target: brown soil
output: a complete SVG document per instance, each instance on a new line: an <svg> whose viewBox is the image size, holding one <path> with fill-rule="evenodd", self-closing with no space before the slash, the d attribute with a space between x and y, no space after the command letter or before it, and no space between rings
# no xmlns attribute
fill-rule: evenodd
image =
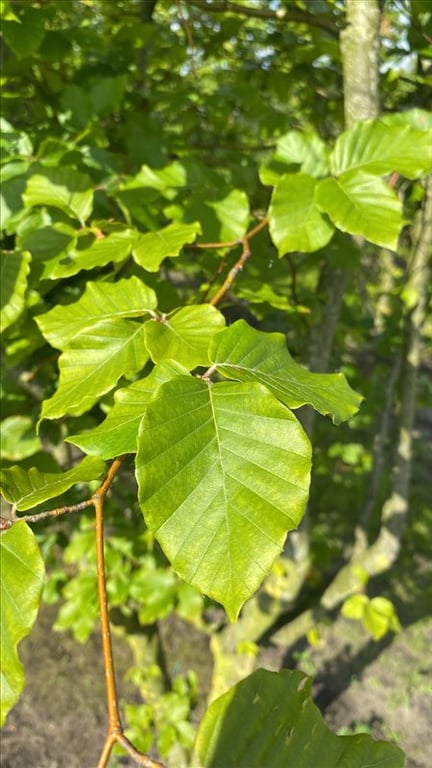
<svg viewBox="0 0 432 768"><path fill-rule="evenodd" d="M432 619L414 622L395 637L375 643L354 623L340 618L323 633L321 642L316 648L298 652L294 658L283 660L286 665L299 667L315 677L314 696L332 730L364 728L376 738L393 740L407 752L407 768L429 768L432 764L432 742L429 735L432 715ZM26 671L26 688L22 699L10 714L2 734L2 768L95 768L105 733L106 723L104 682L99 638L93 635L85 645L79 645L69 635L52 632L53 609L43 606L33 633L19 646ZM116 638L115 651L121 695L134 697L134 690L128 690L121 675L131 662L127 645ZM271 669L280 662L280 653L269 647L262 655L261 662ZM115 757L110 766L133 766L129 759Z"/></svg>

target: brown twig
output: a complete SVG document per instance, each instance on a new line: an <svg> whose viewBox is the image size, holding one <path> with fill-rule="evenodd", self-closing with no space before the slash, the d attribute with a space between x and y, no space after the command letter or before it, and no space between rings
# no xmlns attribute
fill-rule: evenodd
<svg viewBox="0 0 432 768"><path fill-rule="evenodd" d="M88 499L76 504L43 511L32 515L24 515L20 516L16 515L14 508L13 508L11 520L5 521L9 523L7 527L11 527L14 523L23 521L29 524L39 522L50 517L57 517L64 514L82 510L90 506L93 506L93 499Z"/></svg>
<svg viewBox="0 0 432 768"><path fill-rule="evenodd" d="M95 506L96 518L96 536L97 576L100 618L107 699L108 716L109 720L108 732L98 764L98 768L106 768L111 753L115 743L120 743L137 764L150 768L163 768L162 763L156 761L135 749L125 736L120 716L113 658L112 643L106 585L104 550L104 533L103 514L105 497L118 470L124 458L120 457L114 460L104 481L92 497L92 502Z"/></svg>
<svg viewBox="0 0 432 768"><path fill-rule="evenodd" d="M196 243L195 247L203 249L228 248L232 248L238 245L242 245L242 252L240 257L231 269L221 287L209 302L213 306L217 305L229 289L238 274L242 269L247 260L251 254L249 240L268 225L268 217L266 216L242 238L236 240L224 242L204 243ZM217 274L222 270L220 268Z"/></svg>

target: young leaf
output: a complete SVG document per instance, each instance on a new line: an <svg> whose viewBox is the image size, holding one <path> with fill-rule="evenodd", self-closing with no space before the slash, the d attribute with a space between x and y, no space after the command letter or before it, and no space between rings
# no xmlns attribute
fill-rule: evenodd
<svg viewBox="0 0 432 768"><path fill-rule="evenodd" d="M29 264L31 257L27 251L15 251L13 252L3 252L1 256L1 312L0 316L1 320L1 330L3 331L13 323L20 315L24 308L25 304L24 298L27 287L27 277L30 270Z"/></svg>
<svg viewBox="0 0 432 768"><path fill-rule="evenodd" d="M81 435L72 435L65 439L79 447L86 453L100 456L106 460L125 453L134 453L137 449L137 438L139 425L146 408L158 386L176 376L188 373L187 369L172 360L157 365L148 376L126 387L117 390L114 396L114 405L101 425Z"/></svg>
<svg viewBox="0 0 432 768"><path fill-rule="evenodd" d="M161 320L149 320L144 326L146 346L152 359L155 363L173 359L190 370L198 366L207 366L209 362L208 349L209 343L214 334L222 329L225 323L223 315L213 306L206 304L187 306L175 311Z"/></svg>
<svg viewBox="0 0 432 768"><path fill-rule="evenodd" d="M341 135L337 140L331 156L331 171L333 175L338 176L346 171L359 170L369 174L384 175L396 170L407 178L413 179L431 171L432 167L432 131L416 131L408 125L395 125L391 126L379 121L364 121L358 123L352 128Z"/></svg>
<svg viewBox="0 0 432 768"><path fill-rule="evenodd" d="M213 385L193 377L179 377L162 385L148 405L139 430L136 466L140 504L147 524L181 577L204 593L223 604L231 620L235 620L243 604L258 588L282 549L287 533L299 524L307 500L310 477L311 445L293 414L276 400L266 389L255 383L218 383Z"/></svg>
<svg viewBox="0 0 432 768"><path fill-rule="evenodd" d="M57 391L51 398L43 402L41 420L45 418L54 419L68 414L76 416L88 411L100 397L114 387L121 376L133 374L141 369L148 359L144 341L143 325L132 321L121 319L104 320L97 322L92 329L87 329L70 340L69 345L59 358L59 382Z"/></svg>
<svg viewBox="0 0 432 768"><path fill-rule="evenodd" d="M283 670L278 673L260 669L230 689L210 705L201 723L195 744L195 759L201 768L262 768L267 765L273 768L313 768L365 768L369 766L376 768L405 768L405 759L403 752L393 744L374 741L369 735L337 736L328 729L320 712L313 702L311 696L311 681L300 671Z"/></svg>
<svg viewBox="0 0 432 768"><path fill-rule="evenodd" d="M24 522L18 522L0 535L0 557L2 566L1 593L1 703L0 726L3 726L8 713L18 700L24 687L24 671L17 653L17 645L30 631L36 619L38 609L41 599L45 576L44 563L34 534Z"/></svg>
<svg viewBox="0 0 432 768"><path fill-rule="evenodd" d="M288 252L298 251L306 253L315 251L325 246L331 238L334 230L332 225L322 214L316 204L314 197L316 180L305 174L285 174L280 179L273 192L269 212L269 226L271 235L281 257Z"/></svg>
<svg viewBox="0 0 432 768"><path fill-rule="evenodd" d="M400 231L405 222L402 215L402 205L394 190L390 189L382 179L362 171L354 170L341 174L337 179L330 178L319 181L316 186L315 193L316 202L319 208L330 216L335 225L342 231L362 236L371 242L384 247L395 250L397 246Z"/></svg>
<svg viewBox="0 0 432 768"><path fill-rule="evenodd" d="M91 457L85 457L80 463L68 471L60 473L45 473L32 466L29 470L16 466L0 470L0 489L2 494L7 501L15 505L18 510L23 511L30 509L35 506L60 495L77 483L88 482L99 478L105 470L105 463L102 459Z"/></svg>
<svg viewBox="0 0 432 768"><path fill-rule="evenodd" d="M194 242L197 236L201 231L201 225L196 222L192 224L183 224L173 223L158 232L152 232L142 235L133 246L133 257L138 264L148 271L158 271L161 263L166 257L177 257L185 244Z"/></svg>
<svg viewBox="0 0 432 768"><path fill-rule="evenodd" d="M136 317L142 316L155 309L157 304L156 294L135 276L128 279L119 280L117 283L89 282L82 296L75 303L64 306L58 305L48 312L35 318L40 330L53 347L64 350L77 334L92 328L98 322L117 318Z"/></svg>
<svg viewBox="0 0 432 768"><path fill-rule="evenodd" d="M32 207L38 205L51 206L62 209L67 215L77 218L83 227L92 210L93 198L92 182L88 176L72 168L66 166L57 168L46 168L29 178L23 197L26 207Z"/></svg>
<svg viewBox="0 0 432 768"><path fill-rule="evenodd" d="M279 333L261 332L251 328L244 320L240 320L215 336L210 345L210 359L220 373L228 378L244 381L256 381L265 386L281 401L290 408L296 408L308 404L323 415L331 414L333 421L337 424L349 418L357 412L362 399L360 395L350 388L343 374L331 374L311 373L293 360L287 350L284 336Z"/></svg>

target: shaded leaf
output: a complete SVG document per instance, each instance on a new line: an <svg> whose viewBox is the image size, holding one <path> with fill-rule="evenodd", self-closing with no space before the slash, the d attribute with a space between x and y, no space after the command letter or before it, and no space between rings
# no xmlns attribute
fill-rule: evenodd
<svg viewBox="0 0 432 768"><path fill-rule="evenodd" d="M38 205L51 206L62 209L67 215L76 217L83 226L92 211L93 198L92 182L88 176L70 167L60 167L58 168L46 168L30 177L27 182L26 190L23 196L25 206L30 207Z"/></svg>
<svg viewBox="0 0 432 768"><path fill-rule="evenodd" d="M135 276L113 283L91 282L87 283L86 288L79 300L71 304L64 306L58 305L48 312L35 318L40 330L53 347L60 349L64 349L76 335L88 329L92 329L94 325L102 320L113 320L117 318L134 317L142 316L155 309L157 301L154 291Z"/></svg>
<svg viewBox="0 0 432 768"><path fill-rule="evenodd" d="M152 360L156 363L171 359L175 360L189 370L199 366L207 366L209 362L208 347L212 336L225 325L224 317L215 307L206 304L195 306L187 306L173 312L159 320L149 320L145 325L145 342Z"/></svg>
<svg viewBox="0 0 432 768"><path fill-rule="evenodd" d="M33 422L29 416L21 415L14 415L6 418L0 423L0 439L1 453L2 457L10 461L18 461L22 459L34 455L41 447L41 443L36 434Z"/></svg>
<svg viewBox="0 0 432 768"><path fill-rule="evenodd" d="M157 271L161 263L166 257L177 257L185 244L194 242L197 235L202 231L199 223L196 222L192 224L184 224L172 223L160 231L143 234L133 246L133 256L136 262L145 269L149 271Z"/></svg>
<svg viewBox="0 0 432 768"><path fill-rule="evenodd" d="M193 377L179 377L162 385L148 405L139 430L136 466L140 503L147 525L159 542L175 569L184 580L223 604L231 620L236 618L242 605L258 588L282 549L287 533L299 524L307 498L310 476L311 454L310 443L293 414L276 400L266 389L255 383L218 383L213 385Z"/></svg>
<svg viewBox="0 0 432 768"><path fill-rule="evenodd" d="M400 231L405 222L402 216L402 205L395 192L387 186L383 180L375 176L359 171L350 171L340 175L338 179L332 178L325 179L318 182L315 191L316 202L320 209L328 214L337 227L342 231L362 236L371 242L394 250L397 246Z"/></svg>
<svg viewBox="0 0 432 768"><path fill-rule="evenodd" d="M57 391L51 398L43 402L40 420L59 418L67 414L76 416L88 411L100 397L114 387L121 376L133 374L141 369L149 358L144 343L143 325L125 319L101 320L91 329L87 329L70 340L69 345L59 358L59 379Z"/></svg>
<svg viewBox="0 0 432 768"><path fill-rule="evenodd" d="M29 265L31 257L28 251L15 251L1 253L1 284L0 288L1 306L1 311L0 315L2 332L9 327L21 314L25 306L25 296L27 288L27 279L30 269Z"/></svg>
<svg viewBox="0 0 432 768"><path fill-rule="evenodd" d="M158 386L176 376L188 373L184 367L173 360L156 366L148 376L116 391L114 397L114 405L101 425L81 435L72 435L65 439L79 447L86 453L100 456L106 459L115 457L125 453L134 453L137 449L137 438L139 425L145 411Z"/></svg>
<svg viewBox="0 0 432 768"><path fill-rule="evenodd" d="M336 768L404 768L405 760L403 752L393 744L374 741L369 735L337 736L329 730L320 712L313 702L311 696L311 681L300 671L283 670L277 673L260 669L233 687L210 705L201 723L197 737L195 751L201 768L262 768L267 765L273 768L313 768Z"/></svg>
<svg viewBox="0 0 432 768"><path fill-rule="evenodd" d="M315 251L325 246L331 238L334 230L333 226L322 214L315 201L314 194L316 180L305 174L285 174L280 179L273 192L269 212L269 227L273 242L277 247L280 258L287 252L299 251L306 253Z"/></svg>
<svg viewBox="0 0 432 768"><path fill-rule="evenodd" d="M0 725L3 726L8 713L18 700L24 687L24 670L17 653L17 645L30 631L35 621L41 600L45 575L44 563L34 534L24 522L17 522L11 528L0 535L0 555L2 567L1 592L1 708Z"/></svg>
<svg viewBox="0 0 432 768"><path fill-rule="evenodd" d="M364 121L358 123L352 128L341 135L337 140L331 156L331 168L332 174L338 176L346 171L359 170L369 174L385 175L393 171L397 171L408 178L413 179L431 171L432 167L432 131L418 131L407 125L389 125L379 121Z"/></svg>
<svg viewBox="0 0 432 768"><path fill-rule="evenodd" d="M34 467L27 469L17 466L1 470L1 492L7 501L15 505L18 510L24 511L62 494L77 483L88 482L99 478L105 470L105 463L102 459L91 457L85 457L80 463L71 469L62 473L45 473Z"/></svg>
<svg viewBox="0 0 432 768"><path fill-rule="evenodd" d="M279 333L260 332L252 328L243 320L239 320L231 326L215 336L210 347L210 359L220 373L228 378L244 381L256 381L265 386L280 400L290 408L297 408L309 404L322 414L332 416L334 423L339 423L349 418L357 412L362 399L360 395L350 388L343 374L339 373L333 374L312 373L295 362L291 357L286 347L285 337Z"/></svg>

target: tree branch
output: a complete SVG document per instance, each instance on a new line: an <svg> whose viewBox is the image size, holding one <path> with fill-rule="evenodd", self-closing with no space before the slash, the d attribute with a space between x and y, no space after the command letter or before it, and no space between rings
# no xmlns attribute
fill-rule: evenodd
<svg viewBox="0 0 432 768"><path fill-rule="evenodd" d="M229 12L251 18L256 18L278 22L286 22L303 23L320 29L337 38L339 33L338 27L324 14L313 14L294 7L279 9L277 12L270 9L259 8L255 8L226 0L222 0L210 3L205 0L187 0L188 4L194 6L203 11L214 13L225 13Z"/></svg>

